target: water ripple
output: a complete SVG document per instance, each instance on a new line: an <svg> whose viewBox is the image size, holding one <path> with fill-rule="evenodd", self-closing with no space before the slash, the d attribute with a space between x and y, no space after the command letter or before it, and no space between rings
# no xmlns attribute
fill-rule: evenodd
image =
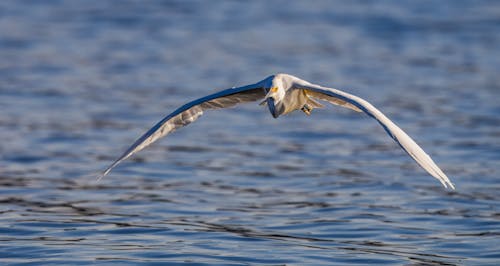
<svg viewBox="0 0 500 266"><path fill-rule="evenodd" d="M490 1L386 1L374 3L364 1L266 2L184 2L88 1L0 1L0 135L0 265L82 264L137 265L335 265L358 264L397 265L497 265L500 257L497 246L500 232L499 141L499 41L498 4ZM339 87L370 100L421 144L453 180L458 190L447 191L409 159L371 118L336 107L315 109L311 117L296 113L274 120L263 107L251 103L227 110L209 112L186 129L179 130L119 166L111 175L96 183L95 176L146 129L181 104L220 89L255 82L276 71L290 73L321 84Z"/></svg>

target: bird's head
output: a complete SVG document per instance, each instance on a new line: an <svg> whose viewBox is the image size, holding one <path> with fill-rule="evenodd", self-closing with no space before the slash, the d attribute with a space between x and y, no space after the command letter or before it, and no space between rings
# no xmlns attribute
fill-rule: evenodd
<svg viewBox="0 0 500 266"><path fill-rule="evenodd" d="M267 103L269 109L274 118L276 118L281 114L280 109L282 109L277 107L282 105L281 104L284 99L285 95L285 89L280 79L276 78L273 78L269 85L267 90L267 94L264 99L264 101L260 104L262 105L266 103Z"/></svg>

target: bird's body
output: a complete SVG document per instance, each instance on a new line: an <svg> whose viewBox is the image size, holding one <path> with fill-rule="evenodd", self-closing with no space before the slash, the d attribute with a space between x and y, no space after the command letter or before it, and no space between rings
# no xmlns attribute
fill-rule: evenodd
<svg viewBox="0 0 500 266"><path fill-rule="evenodd" d="M204 110L226 108L241 103L262 100L261 105L267 104L271 115L275 118L300 109L309 116L314 108L324 107L318 100L325 101L351 109L358 112L363 112L377 120L391 137L423 168L430 174L436 178L446 187L455 188L448 178L426 153L403 131L376 108L365 100L351 94L335 89L323 87L309 82L288 74L276 74L254 84L225 90L204 97L185 104L164 118L143 135L112 164L107 168L99 178L108 174L117 164L169 133L194 121L203 114Z"/></svg>

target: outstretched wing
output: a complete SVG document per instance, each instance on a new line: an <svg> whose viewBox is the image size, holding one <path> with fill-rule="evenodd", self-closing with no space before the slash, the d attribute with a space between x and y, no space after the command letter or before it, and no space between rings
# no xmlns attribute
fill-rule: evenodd
<svg viewBox="0 0 500 266"><path fill-rule="evenodd" d="M261 82L258 83L242 87L228 89L201 98L188 103L179 108L164 118L133 143L124 153L105 170L98 178L99 179L108 174L115 166L135 153L143 149L160 138L174 131L179 128L187 125L194 121L202 115L204 110L225 108L233 106L239 103L261 100L266 94Z"/></svg>
<svg viewBox="0 0 500 266"><path fill-rule="evenodd" d="M312 97L328 101L334 104L341 105L354 110L358 109L364 112L378 121L389 135L422 167L430 174L436 178L446 187L450 187L454 190L454 186L440 168L435 163L430 156L426 154L418 144L401 129L389 119L380 111L364 99L356 96L336 89L328 88L313 84L303 80L296 80L294 87L300 89L305 89L307 94Z"/></svg>

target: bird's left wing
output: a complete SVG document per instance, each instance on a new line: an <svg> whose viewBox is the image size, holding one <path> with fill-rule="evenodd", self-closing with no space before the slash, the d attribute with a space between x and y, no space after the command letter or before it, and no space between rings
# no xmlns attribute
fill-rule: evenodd
<svg viewBox="0 0 500 266"><path fill-rule="evenodd" d="M160 138L170 133L179 128L187 125L194 121L202 115L204 110L211 109L217 109L230 107L240 103L255 101L263 98L266 94L261 82L255 84L234 88L227 89L190 102L182 106L161 120L138 139L115 161L97 178L100 179L109 173L115 166L135 153L143 149Z"/></svg>
<svg viewBox="0 0 500 266"><path fill-rule="evenodd" d="M293 86L296 89L302 89L306 90L306 94L312 97L328 101L334 104L341 105L357 111L360 110L378 121L389 135L423 168L442 183L444 187L450 187L454 190L454 186L448 178L429 156L423 150L418 144L401 129L380 111L364 99L348 93L335 89L323 87L315 84L310 83L304 80L296 79Z"/></svg>

